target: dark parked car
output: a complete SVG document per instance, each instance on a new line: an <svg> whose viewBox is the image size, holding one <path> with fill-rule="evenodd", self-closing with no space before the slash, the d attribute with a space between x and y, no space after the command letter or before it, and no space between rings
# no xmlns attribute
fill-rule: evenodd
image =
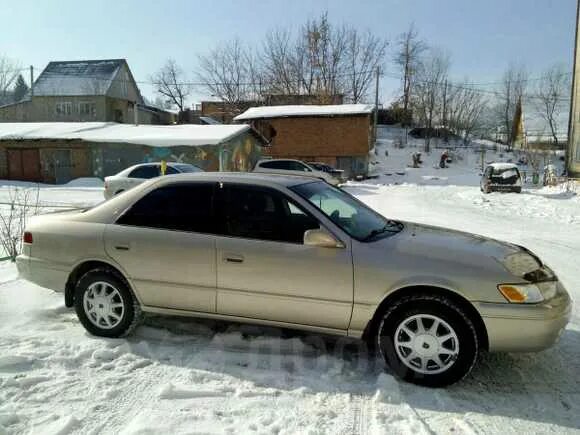
<svg viewBox="0 0 580 435"><path fill-rule="evenodd" d="M490 193L494 191L504 191L521 193L522 189L522 179L517 166L511 163L492 163L486 167L481 179L480 184L481 191L485 193Z"/></svg>

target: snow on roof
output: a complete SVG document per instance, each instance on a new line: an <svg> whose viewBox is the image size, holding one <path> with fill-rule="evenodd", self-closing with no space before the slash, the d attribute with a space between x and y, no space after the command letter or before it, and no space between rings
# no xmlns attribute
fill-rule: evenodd
<svg viewBox="0 0 580 435"><path fill-rule="evenodd" d="M493 167L494 169L501 170L506 170L516 168L518 166L512 163L495 162L488 165L489 166Z"/></svg>
<svg viewBox="0 0 580 435"><path fill-rule="evenodd" d="M164 147L169 146L195 146L220 144L250 129L249 125L193 125L189 124L181 125L139 125L98 122L65 122L61 123L0 123L0 141L5 140L25 139L76 140L95 142L128 143L143 145Z"/></svg>
<svg viewBox="0 0 580 435"><path fill-rule="evenodd" d="M345 104L341 105L298 105L276 106L264 106L251 108L234 118L235 121L262 118L294 117L305 116L334 116L349 115L368 114L373 111L373 106L362 104Z"/></svg>
<svg viewBox="0 0 580 435"><path fill-rule="evenodd" d="M122 59L113 59L109 60L67 61L50 62L35 82L34 87L34 96L71 96L94 95L105 95L109 89L112 81L121 67L126 61Z"/></svg>

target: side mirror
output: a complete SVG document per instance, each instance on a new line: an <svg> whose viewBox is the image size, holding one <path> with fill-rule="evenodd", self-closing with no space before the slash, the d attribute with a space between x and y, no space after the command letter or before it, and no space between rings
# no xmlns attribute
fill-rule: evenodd
<svg viewBox="0 0 580 435"><path fill-rule="evenodd" d="M305 231L304 236L304 245L321 247L330 248L345 248L342 242L338 241L332 236L325 231L320 229L313 229Z"/></svg>

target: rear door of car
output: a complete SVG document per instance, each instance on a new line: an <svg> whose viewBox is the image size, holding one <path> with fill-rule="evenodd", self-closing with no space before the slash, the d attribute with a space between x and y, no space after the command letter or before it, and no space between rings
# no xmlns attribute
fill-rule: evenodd
<svg viewBox="0 0 580 435"><path fill-rule="evenodd" d="M217 271L218 276L217 311L221 314L338 329L347 329L352 311L353 295L353 270L350 243L345 243L345 248L326 248L304 245L303 238L305 230L320 228L320 222L297 203L282 192L272 188L242 184L223 183L217 192L219 214L222 218L220 235L216 237Z"/></svg>
<svg viewBox="0 0 580 435"><path fill-rule="evenodd" d="M215 183L209 182L180 182L159 187L147 193L131 207L113 224L107 226L105 234L105 245L107 253L121 266L135 287L141 302L145 305L157 307L206 312L212 313L216 311L216 283L215 222L213 207Z"/></svg>

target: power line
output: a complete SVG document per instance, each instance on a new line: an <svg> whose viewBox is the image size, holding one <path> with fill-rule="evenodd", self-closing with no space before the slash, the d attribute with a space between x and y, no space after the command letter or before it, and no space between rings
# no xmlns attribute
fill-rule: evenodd
<svg viewBox="0 0 580 435"><path fill-rule="evenodd" d="M224 86L268 88L273 86L304 85L304 79L286 80L269 80L265 79L257 82L241 82L237 83L219 82L189 81L171 83L171 85L179 86L202 87L215 87ZM447 87L457 89L466 90L478 93L500 97L505 96L500 90L486 89L481 89L474 86L500 84L503 82L495 82L481 83L467 82L456 84L452 81L448 81ZM331 76L328 80L333 81L344 78L354 78L358 76L362 76L371 77L375 70L371 69L350 73L342 73ZM113 79L100 76L90 75L83 75L82 78L98 81L122 83L133 83L133 80L117 78ZM68 74L47 72L40 75L37 81L44 77L67 79L78 79L79 76ZM445 85L444 81L436 81L422 80L418 78L414 78L414 83L420 83L429 84L442 87ZM156 86L161 83L151 80L134 80L136 84ZM384 76L399 80L402 80L402 76L381 72L379 76ZM537 99L542 97L529 93L521 95L525 98L530 99ZM556 100L563 102L570 102L570 97L563 97ZM543 78L531 78L520 81L525 82L541 80ZM21 72L29 68L25 68L17 70ZM568 75L571 73L564 73L560 76Z"/></svg>

